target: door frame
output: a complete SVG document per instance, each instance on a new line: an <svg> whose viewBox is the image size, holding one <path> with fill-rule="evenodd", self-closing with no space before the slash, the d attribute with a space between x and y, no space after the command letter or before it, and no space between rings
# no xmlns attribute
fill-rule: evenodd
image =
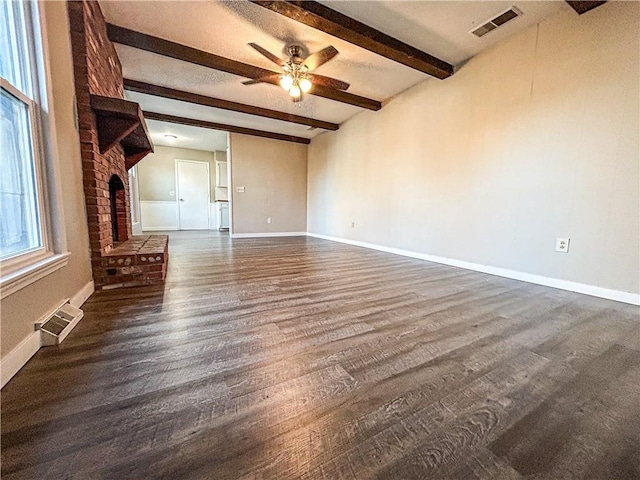
<svg viewBox="0 0 640 480"><path fill-rule="evenodd" d="M206 165L207 169L207 195L208 199L207 206L207 230L209 229L210 223L210 214L211 191L210 178L210 163L207 161L203 161L180 159L175 159L175 168L176 202L177 218L178 222L177 227L179 232L183 229L181 228L180 207L180 200L179 177L179 162L202 164Z"/></svg>
<svg viewBox="0 0 640 480"><path fill-rule="evenodd" d="M232 137L230 132L227 132L227 145L226 152L227 166L227 170L228 196L227 194L229 209L229 235L233 236L234 227L233 212L234 183L233 171L232 158Z"/></svg>

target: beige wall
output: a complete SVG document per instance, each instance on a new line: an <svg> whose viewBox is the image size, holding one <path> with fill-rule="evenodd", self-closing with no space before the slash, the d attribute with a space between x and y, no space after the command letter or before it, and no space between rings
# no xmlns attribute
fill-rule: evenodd
<svg viewBox="0 0 640 480"><path fill-rule="evenodd" d="M610 2L580 17L569 9L472 59L445 82L431 79L403 93L378 112L363 112L341 126L340 131L323 134L312 141L309 150L308 197L308 231L628 292L639 292L639 2ZM556 237L571 237L570 253L563 254L554 251Z"/></svg>
<svg viewBox="0 0 640 480"><path fill-rule="evenodd" d="M289 232L306 232L306 213L307 145L230 133L230 146L232 210L232 225L234 234ZM245 187L245 193L239 193L234 190L241 185ZM268 216L272 219L272 224L267 223Z"/></svg>
<svg viewBox="0 0 640 480"><path fill-rule="evenodd" d="M138 163L138 176L140 201L175 201L176 182L175 171L175 159L200 161L209 163L211 196L211 203L216 198L215 185L215 160L226 159L226 152L213 152L189 149L161 146L156 146L153 153L148 155ZM174 191L173 197L168 193Z"/></svg>
<svg viewBox="0 0 640 480"><path fill-rule="evenodd" d="M66 2L43 2L45 14L41 20L48 33L53 105L57 148L54 161L58 162L62 185L62 197L68 249L71 253L68 265L2 300L1 305L1 354L3 358L22 341L34 331L34 322L60 304L64 299L72 297L91 281L88 235L84 200L79 141L74 119L73 74Z"/></svg>

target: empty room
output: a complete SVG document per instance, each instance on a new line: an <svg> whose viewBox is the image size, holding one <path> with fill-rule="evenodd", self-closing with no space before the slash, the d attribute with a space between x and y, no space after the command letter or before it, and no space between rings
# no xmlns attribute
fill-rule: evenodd
<svg viewBox="0 0 640 480"><path fill-rule="evenodd" d="M640 479L640 1L392 1L257 1L1 0L0 5L0 415L1 479L6 480L459 479Z"/></svg>

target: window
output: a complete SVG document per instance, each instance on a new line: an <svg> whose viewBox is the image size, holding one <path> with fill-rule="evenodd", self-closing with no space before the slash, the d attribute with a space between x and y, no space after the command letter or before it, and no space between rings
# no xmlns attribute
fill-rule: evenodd
<svg viewBox="0 0 640 480"><path fill-rule="evenodd" d="M33 116L29 100L3 81L1 94L0 115L3 154L0 159L2 166L0 170L0 260L42 248L42 240L36 181L32 129L30 124Z"/></svg>
<svg viewBox="0 0 640 480"><path fill-rule="evenodd" d="M45 148L47 125L41 120L47 111L41 38L38 19L37 2L0 1L0 152L0 250L1 284L3 297L30 282L28 276L38 269L39 276L30 275L32 282L64 264L68 254L56 255L55 251L62 251L59 240L57 246L46 228L55 222L45 207L54 203L45 194L45 185L51 185L45 171L54 172L52 168L45 168L53 159L50 151ZM59 224L57 232L63 227Z"/></svg>

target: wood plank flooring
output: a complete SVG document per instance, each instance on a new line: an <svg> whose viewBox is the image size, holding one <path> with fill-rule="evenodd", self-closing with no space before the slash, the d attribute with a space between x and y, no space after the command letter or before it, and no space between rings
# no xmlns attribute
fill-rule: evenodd
<svg viewBox="0 0 640 480"><path fill-rule="evenodd" d="M42 349L2 391L2 479L459 479L640 479L640 312L637 307L369 250L305 237L233 240L216 232L181 232L171 234L167 285L98 292L84 305L85 317L61 346Z"/></svg>

